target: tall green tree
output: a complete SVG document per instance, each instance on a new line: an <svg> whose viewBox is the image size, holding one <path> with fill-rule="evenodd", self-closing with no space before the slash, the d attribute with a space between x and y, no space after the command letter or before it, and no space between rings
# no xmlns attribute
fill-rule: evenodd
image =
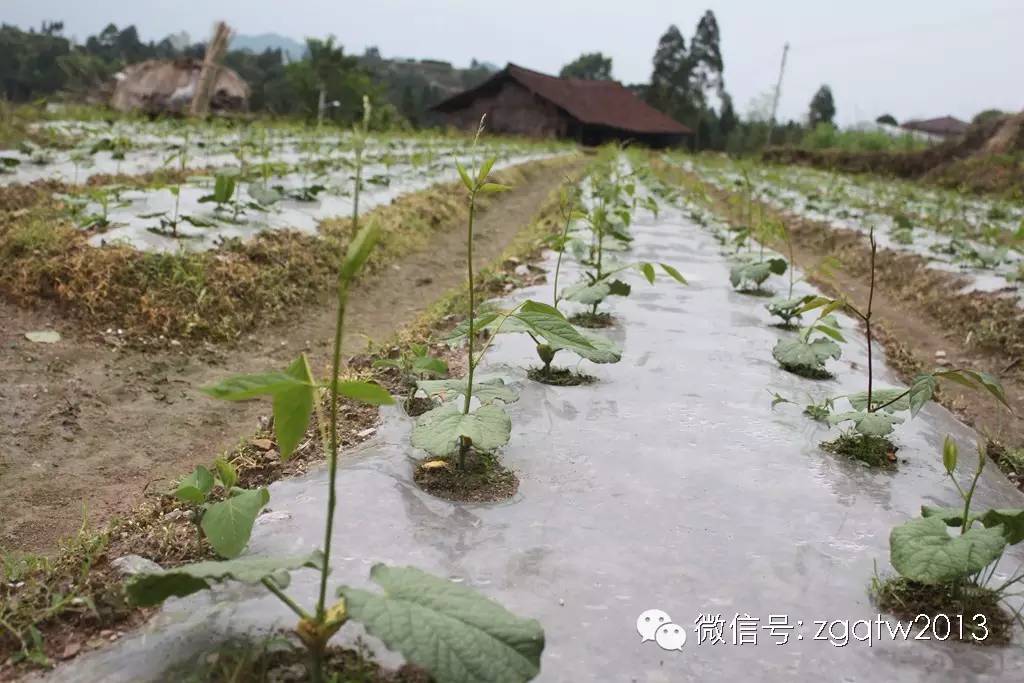
<svg viewBox="0 0 1024 683"><path fill-rule="evenodd" d="M727 93L723 92L722 97L722 102L721 113L719 117L719 130L722 140L726 140L729 136L736 128L739 123L739 119L735 111L731 96Z"/></svg>
<svg viewBox="0 0 1024 683"><path fill-rule="evenodd" d="M815 94L810 103L808 118L808 124L811 129L815 128L819 123L833 124L836 111L832 90L828 85L822 85Z"/></svg>
<svg viewBox="0 0 1024 683"><path fill-rule="evenodd" d="M315 77L318 90L317 119L317 126L322 125L326 109L328 84L344 71L355 67L356 63L355 58L346 58L341 45L335 46L335 36L331 35L325 40L307 38L306 43L310 68Z"/></svg>
<svg viewBox="0 0 1024 683"><path fill-rule="evenodd" d="M59 67L59 60L70 54L70 42L60 34L61 24L44 24L42 31L22 31L14 26L0 25L0 83L2 94L7 100L24 101L54 92L64 87L68 75Z"/></svg>
<svg viewBox="0 0 1024 683"><path fill-rule="evenodd" d="M563 78L576 78L590 80L612 80L612 58L606 56L599 52L581 54L577 59L563 66L559 75Z"/></svg>
<svg viewBox="0 0 1024 683"><path fill-rule="evenodd" d="M709 94L714 94L720 98L724 90L724 64L720 44L720 32L716 17L709 9L700 19L690 46L689 59L692 64L690 77L693 92L703 100L700 104L706 104Z"/></svg>
<svg viewBox="0 0 1024 683"><path fill-rule="evenodd" d="M652 61L653 68L647 95L649 103L674 117L688 95L689 85L690 63L685 40L677 26L671 25L661 37Z"/></svg>

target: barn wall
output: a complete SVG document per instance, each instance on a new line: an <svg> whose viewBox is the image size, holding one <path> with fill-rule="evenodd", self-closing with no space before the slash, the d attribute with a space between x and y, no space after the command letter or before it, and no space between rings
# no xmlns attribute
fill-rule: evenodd
<svg viewBox="0 0 1024 683"><path fill-rule="evenodd" d="M475 99L466 107L446 114L445 122L455 127L466 130L475 130L482 115L487 113L487 129L493 133L543 137L565 137L567 130L567 117L555 106L538 98L520 84L506 80L494 94L483 94Z"/></svg>

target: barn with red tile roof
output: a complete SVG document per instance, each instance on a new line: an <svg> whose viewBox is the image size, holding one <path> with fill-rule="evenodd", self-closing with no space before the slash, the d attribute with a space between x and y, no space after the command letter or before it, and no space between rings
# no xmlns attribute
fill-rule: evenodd
<svg viewBox="0 0 1024 683"><path fill-rule="evenodd" d="M555 77L510 64L505 68L478 86L443 101L433 108L450 125L467 130L475 129L482 115L487 114L487 129L495 133L536 137L553 137L573 139L585 145L596 145L611 141L632 141L654 147L677 146L693 133L690 129L642 101L634 93L617 82Z"/></svg>

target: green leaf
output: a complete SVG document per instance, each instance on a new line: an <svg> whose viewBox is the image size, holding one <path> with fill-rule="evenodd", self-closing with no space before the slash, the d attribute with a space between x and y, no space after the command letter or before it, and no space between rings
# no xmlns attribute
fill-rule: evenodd
<svg viewBox="0 0 1024 683"><path fill-rule="evenodd" d="M593 284L583 281L570 286L564 289L560 298L567 300L587 305L591 305L599 303L609 296L612 292L610 283L602 280Z"/></svg>
<svg viewBox="0 0 1024 683"><path fill-rule="evenodd" d="M511 187L503 184L493 183L485 183L479 187L479 191L486 194L503 192L511 190Z"/></svg>
<svg viewBox="0 0 1024 683"><path fill-rule="evenodd" d="M497 159L497 156L492 156L483 162L478 172L476 182L479 185L484 183L489 175Z"/></svg>
<svg viewBox="0 0 1024 683"><path fill-rule="evenodd" d="M556 308L539 302L527 300L513 316L527 326L532 333L541 337L553 347L571 350L582 355L587 352L596 350L592 343L570 324Z"/></svg>
<svg viewBox="0 0 1024 683"><path fill-rule="evenodd" d="M911 417L915 417L929 400L931 400L934 394L937 384L936 378L932 375L926 374L916 376L911 385L907 399L907 405L911 413ZM950 441L947 435L947 443ZM955 450L955 444L953 446Z"/></svg>
<svg viewBox="0 0 1024 683"><path fill-rule="evenodd" d="M307 428L313 409L316 393L311 372L305 354L303 354L287 368L286 373L295 380L294 384L273 394L272 406L274 421L274 428L282 460L287 460L297 447Z"/></svg>
<svg viewBox="0 0 1024 683"><path fill-rule="evenodd" d="M681 284L688 284L687 280L682 275L677 269L670 265L663 263L659 263L660 266L664 271L667 274L676 281Z"/></svg>
<svg viewBox="0 0 1024 683"><path fill-rule="evenodd" d="M985 527L990 528L1001 527L1007 544L1014 545L1024 540L1024 509L990 509L979 518Z"/></svg>
<svg viewBox="0 0 1024 683"><path fill-rule="evenodd" d="M478 333L482 330L492 325L505 314L495 310L484 310L482 311L477 311L473 322L474 332ZM469 328L469 318L463 320L446 336L442 339L450 344L454 343L468 336Z"/></svg>
<svg viewBox="0 0 1024 683"><path fill-rule="evenodd" d="M872 412L866 413L863 417L854 420L857 432L869 436L884 436L892 432L895 424L903 423L903 419L886 413Z"/></svg>
<svg viewBox="0 0 1024 683"><path fill-rule="evenodd" d="M339 274L340 279L345 282L351 281L364 265L379 237L379 225L376 220L371 220L361 228L349 245L346 255L342 263Z"/></svg>
<svg viewBox="0 0 1024 683"><path fill-rule="evenodd" d="M215 482L212 473L205 467L200 465L196 467L193 472L182 479L175 492L175 496L181 500L195 504L202 504L213 487Z"/></svg>
<svg viewBox="0 0 1024 683"><path fill-rule="evenodd" d="M822 323L818 323L813 326L812 330L823 334L838 342L845 343L846 341L840 331L834 327Z"/></svg>
<svg viewBox="0 0 1024 683"><path fill-rule="evenodd" d="M770 272L777 275L781 275L785 273L788 267L787 262L781 258L772 258L767 261Z"/></svg>
<svg viewBox="0 0 1024 683"><path fill-rule="evenodd" d="M945 507L945 508L929 506L921 506L921 513L922 517L936 517L941 519L949 526L961 527L963 522L963 508ZM978 518L972 515L970 519L972 524Z"/></svg>
<svg viewBox="0 0 1024 683"><path fill-rule="evenodd" d="M248 400L265 395L275 395L281 392L300 388L304 386L311 387L311 383L307 383L286 372L271 372L232 376L214 385L202 388L199 390L214 398L232 401Z"/></svg>
<svg viewBox="0 0 1024 683"><path fill-rule="evenodd" d="M943 463L947 473L952 474L956 468L958 456L958 448L956 443L948 434L945 438L943 446Z"/></svg>
<svg viewBox="0 0 1024 683"><path fill-rule="evenodd" d="M880 406L895 401L884 408L885 412L895 412L908 410L910 406L909 395L905 395L908 390L900 388L877 388L872 391L872 407L876 409ZM846 397L855 411L866 411L868 407L867 402L867 391L850 394Z"/></svg>
<svg viewBox="0 0 1024 683"><path fill-rule="evenodd" d="M631 293L631 286L622 280L614 279L607 282L608 286L608 295L627 296Z"/></svg>
<svg viewBox="0 0 1024 683"><path fill-rule="evenodd" d="M793 368L820 371L825 369L825 363L828 358L837 359L841 356L841 349L834 341L823 339L818 339L812 342L806 342L800 339L780 339L773 349L772 353L777 362L784 368L789 369Z"/></svg>
<svg viewBox="0 0 1024 683"><path fill-rule="evenodd" d="M550 345L553 350L570 350L585 359L599 364L616 363L620 361L622 351L618 344L596 332L583 328L575 327L576 331L592 345L593 349L579 348L571 348L554 343Z"/></svg>
<svg viewBox="0 0 1024 683"><path fill-rule="evenodd" d="M455 164L459 175L465 187L471 192L472 192L475 186L464 166L456 159Z"/></svg>
<svg viewBox="0 0 1024 683"><path fill-rule="evenodd" d="M777 267L772 265L776 261L781 261L784 267L785 262L780 259L773 259L768 261L749 263L741 263L731 268L730 273L730 282L736 288L741 290L760 287L773 273L780 274L776 272Z"/></svg>
<svg viewBox="0 0 1024 683"><path fill-rule="evenodd" d="M1010 408L1006 398L1004 390L999 380L991 374L985 372L972 370L960 370L961 374L973 380L980 385L1001 403L1008 408Z"/></svg>
<svg viewBox="0 0 1024 683"><path fill-rule="evenodd" d="M340 380L335 383L339 395L370 405L390 405L396 402L387 390L375 382Z"/></svg>
<svg viewBox="0 0 1024 683"><path fill-rule="evenodd" d="M1024 540L1024 509L990 509L980 516L972 515L970 519L970 525L979 520L987 528L999 527L1008 545L1014 545ZM941 508L926 506L922 506L921 512L923 517L936 517L943 520L948 526L961 527L963 520L963 508Z"/></svg>
<svg viewBox="0 0 1024 683"><path fill-rule="evenodd" d="M204 228L214 227L217 223L194 215L181 215L181 220L187 222L195 227Z"/></svg>
<svg viewBox="0 0 1024 683"><path fill-rule="evenodd" d="M886 412L870 412L862 411L850 411L829 415L826 420L829 424L834 425L849 421L853 422L857 432L870 436L885 436L893 431L894 425L902 423L903 419Z"/></svg>
<svg viewBox="0 0 1024 683"><path fill-rule="evenodd" d="M238 477L236 469L229 461L223 458L217 458L214 463L217 475L224 489L229 490L233 488L237 482Z"/></svg>
<svg viewBox="0 0 1024 683"><path fill-rule="evenodd" d="M221 557L234 558L241 554L249 540L254 522L261 509L269 502L270 497L267 489L246 490L235 488L227 499L208 506L202 518L201 527L212 547Z"/></svg>
<svg viewBox="0 0 1024 683"><path fill-rule="evenodd" d="M807 296L804 305L798 309L797 314L801 315L812 310L819 308L823 309L819 317L824 317L846 305L844 301L821 296Z"/></svg>
<svg viewBox="0 0 1024 683"><path fill-rule="evenodd" d="M272 188L265 188L260 185L249 185L248 193L255 201L264 206L271 206L283 198L281 193Z"/></svg>
<svg viewBox="0 0 1024 683"><path fill-rule="evenodd" d="M655 278L655 271L653 266L649 263L642 263L638 266L641 272L650 284L654 284Z"/></svg>
<svg viewBox="0 0 1024 683"><path fill-rule="evenodd" d="M778 298L774 299L766 305L767 310L772 314L780 317L787 321L800 315L798 312L801 308L806 298L804 297L791 298L793 299Z"/></svg>
<svg viewBox="0 0 1024 683"><path fill-rule="evenodd" d="M345 600L348 614L391 649L401 653L410 662L424 669L439 683L521 683L539 676L541 655L544 647L544 634L541 625L535 620L517 617L500 605L468 587L433 576L413 567L393 568L378 563L371 571L371 577L383 590L383 595L344 586L338 591Z"/></svg>
<svg viewBox="0 0 1024 683"><path fill-rule="evenodd" d="M421 375L425 374L440 375L445 375L448 371L448 364L442 359L431 356L418 356L413 360L412 367L413 372Z"/></svg>
<svg viewBox="0 0 1024 683"><path fill-rule="evenodd" d="M304 568L322 569L324 556L318 551L306 556L283 558L265 558L251 557L222 561L209 561L180 566L157 573L135 575L126 585L126 592L131 604L140 607L156 606L169 597L183 597L199 591L210 588L212 584L227 581L234 581L250 584L261 583L263 579L272 580L278 587L285 588L289 582L289 571Z"/></svg>
<svg viewBox="0 0 1024 683"><path fill-rule="evenodd" d="M962 535L950 536L947 530L947 525L940 517L927 517L912 520L893 529L890 536L891 564L903 577L926 584L945 584L961 580L980 571L1000 557L1006 545L1001 527L985 528L972 528Z"/></svg>
<svg viewBox="0 0 1024 683"><path fill-rule="evenodd" d="M477 450L486 452L495 450L508 442L511 428L511 421L504 409L494 404L483 405L467 414L463 414L461 406L454 403L447 403L419 416L415 422L412 434L412 446L426 450L432 455L439 457L451 455L459 449L460 437L468 438Z"/></svg>
<svg viewBox="0 0 1024 683"><path fill-rule="evenodd" d="M483 405L497 401L505 403L511 403L519 400L519 394L515 389L505 384L503 379L499 377L491 377L474 382L473 394ZM459 396L465 396L467 385L466 379L443 379L441 380L425 380L417 382L417 389L426 393L429 398L437 397L443 402L447 402Z"/></svg>

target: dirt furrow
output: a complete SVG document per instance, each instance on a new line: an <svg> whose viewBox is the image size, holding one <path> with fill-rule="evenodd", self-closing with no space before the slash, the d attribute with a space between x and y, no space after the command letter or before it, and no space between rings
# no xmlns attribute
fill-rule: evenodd
<svg viewBox="0 0 1024 683"><path fill-rule="evenodd" d="M92 525L132 509L146 491L229 448L254 430L268 406L260 403L228 404L206 399L196 389L230 373L279 368L305 350L317 368L327 365L334 320L333 302L329 297L311 304L290 323L254 331L232 349L208 345L160 351L137 351L108 342L83 335L53 310L27 310L0 302L0 443L0 548L9 551L46 551L88 519ZM360 351L370 339L381 341L417 317L449 289L464 282L465 226L458 221L439 227L432 242L361 281L351 294L343 348L349 353ZM474 258L481 266L495 259L530 221L562 177L580 161L545 166L477 216ZM63 340L51 346L27 341L24 332L56 328Z"/></svg>

